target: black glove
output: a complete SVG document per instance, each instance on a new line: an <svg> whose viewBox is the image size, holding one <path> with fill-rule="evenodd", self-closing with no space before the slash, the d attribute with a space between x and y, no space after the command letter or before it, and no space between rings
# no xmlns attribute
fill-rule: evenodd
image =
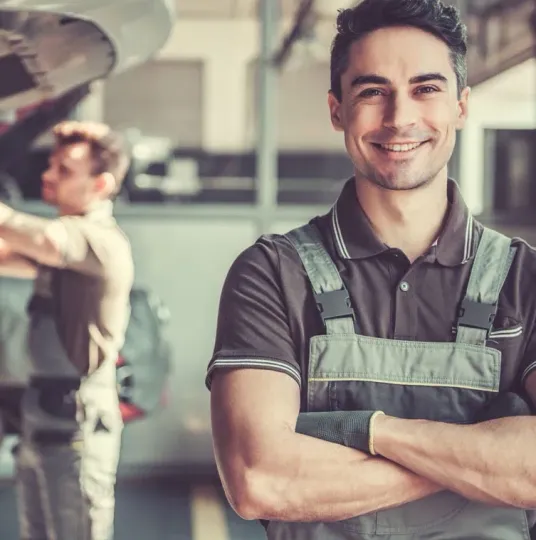
<svg viewBox="0 0 536 540"><path fill-rule="evenodd" d="M532 413L529 404L521 397L513 392L501 393L495 398L477 415L476 422L482 422L500 418L520 416L530 416Z"/></svg>
<svg viewBox="0 0 536 540"><path fill-rule="evenodd" d="M333 412L321 412L303 413L299 414L295 431L301 434L307 435L356 449L369 454L369 430L370 420L375 411L335 411Z"/></svg>

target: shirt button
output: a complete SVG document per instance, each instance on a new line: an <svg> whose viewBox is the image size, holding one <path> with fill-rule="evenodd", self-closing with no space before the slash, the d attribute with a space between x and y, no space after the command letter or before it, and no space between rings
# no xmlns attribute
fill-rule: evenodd
<svg viewBox="0 0 536 540"><path fill-rule="evenodd" d="M408 291L410 287L408 283L406 281L402 281L399 286L401 291L406 292Z"/></svg>

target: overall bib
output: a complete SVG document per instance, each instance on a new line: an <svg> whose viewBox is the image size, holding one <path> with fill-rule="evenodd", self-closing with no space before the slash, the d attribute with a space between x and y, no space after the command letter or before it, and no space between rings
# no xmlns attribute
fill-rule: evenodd
<svg viewBox="0 0 536 540"><path fill-rule="evenodd" d="M475 415L495 397L499 390L501 367L501 351L486 347L486 341L500 292L515 254L509 239L493 231L485 229L480 241L459 315L454 342L424 342L384 339L360 335L356 330L356 319L348 294L335 265L323 246L319 233L313 225L307 225L290 232L287 236L299 254L312 286L326 329L326 334L312 337L310 345L306 412L337 410L382 410L388 415L411 419L423 419L460 424L473 422ZM294 523L270 522L266 531L270 540L344 540L349 539L372 540L531 540L525 510L495 507L471 501L453 492L445 491L398 507L332 523Z"/></svg>
<svg viewBox="0 0 536 540"><path fill-rule="evenodd" d="M32 366L32 377L23 399L22 410L21 442L15 453L20 534L22 540L111 540L113 536L114 504L114 493L122 430L116 382L115 365L117 354L110 350L109 356L91 376L82 377L69 359L58 334L53 297L34 295L28 307L29 315L28 345Z"/></svg>

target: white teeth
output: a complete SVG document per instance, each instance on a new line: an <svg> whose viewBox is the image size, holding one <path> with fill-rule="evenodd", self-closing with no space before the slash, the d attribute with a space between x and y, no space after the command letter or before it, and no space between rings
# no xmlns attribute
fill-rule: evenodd
<svg viewBox="0 0 536 540"><path fill-rule="evenodd" d="M415 143L411 144L396 144L392 145L386 144L381 144L381 147L387 150L397 152L406 152L415 149L421 145L423 143Z"/></svg>

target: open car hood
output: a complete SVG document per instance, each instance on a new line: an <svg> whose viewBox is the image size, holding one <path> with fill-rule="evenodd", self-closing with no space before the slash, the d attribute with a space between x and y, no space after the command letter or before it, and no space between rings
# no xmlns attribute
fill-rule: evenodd
<svg viewBox="0 0 536 540"><path fill-rule="evenodd" d="M88 92L90 82L107 77L145 62L163 46L170 34L175 18L172 0L85 0L52 2L43 0L0 0L0 169L5 169L7 159L11 161L28 149L34 140L56 122L68 116L71 111ZM14 149L16 156L12 154L6 148Z"/></svg>

